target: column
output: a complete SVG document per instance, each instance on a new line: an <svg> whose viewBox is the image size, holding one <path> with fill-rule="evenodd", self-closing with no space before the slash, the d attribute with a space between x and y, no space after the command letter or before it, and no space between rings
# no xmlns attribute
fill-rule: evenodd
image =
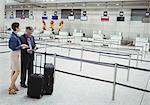
<svg viewBox="0 0 150 105"><path fill-rule="evenodd" d="M4 24L5 18L4 20L5 14L5 0L0 0L0 32L3 32L4 30Z"/></svg>

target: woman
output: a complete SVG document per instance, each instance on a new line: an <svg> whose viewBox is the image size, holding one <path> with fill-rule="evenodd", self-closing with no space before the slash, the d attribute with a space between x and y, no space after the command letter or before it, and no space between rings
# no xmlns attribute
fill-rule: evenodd
<svg viewBox="0 0 150 105"><path fill-rule="evenodd" d="M19 27L19 23L15 22L16 23L13 23L11 27L12 27L13 31L10 37L9 42L9 48L12 50L10 56L11 54L11 67L12 71L11 76L11 82L8 92L10 94L16 94L16 91L18 91L18 89L15 84L16 81L19 74L21 70L20 70L21 68L20 51L23 47L24 50L24 48L28 48L28 45L24 44L21 44L21 42L19 36L16 34L20 31Z"/></svg>

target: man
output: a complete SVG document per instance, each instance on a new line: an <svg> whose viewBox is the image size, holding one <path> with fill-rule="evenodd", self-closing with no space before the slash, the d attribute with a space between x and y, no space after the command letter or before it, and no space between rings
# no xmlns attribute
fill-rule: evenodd
<svg viewBox="0 0 150 105"><path fill-rule="evenodd" d="M21 81L20 83L21 87L26 88L27 88L27 85L25 84L26 80L27 69L28 71L28 76L29 78L30 74L33 74L33 66L34 54L34 50L36 46L36 45L33 35L32 37L33 29L33 28L29 26L30 27L26 27L26 33L20 37L21 41L22 44L26 44L30 47L27 49L22 49L21 52ZM29 81L28 79L27 83Z"/></svg>

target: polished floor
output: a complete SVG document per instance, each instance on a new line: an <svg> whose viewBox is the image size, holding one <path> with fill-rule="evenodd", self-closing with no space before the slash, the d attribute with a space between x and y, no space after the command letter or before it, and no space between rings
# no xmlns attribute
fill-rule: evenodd
<svg viewBox="0 0 150 105"><path fill-rule="evenodd" d="M54 91L52 95L50 96L44 96L40 99L33 99L29 98L26 94L27 90L19 86L20 79L18 78L17 82L17 86L18 86L20 90L17 95L8 95L7 90L9 85L10 67L10 62L9 53L2 53L4 54L0 54L0 64L1 68L0 73L0 105L150 105L150 93L143 92L138 90L131 89L126 87L118 86L117 84L116 91L115 101L112 101L112 93L113 85L108 83L93 80L74 76L57 72L56 71L55 78ZM56 61L56 69L69 72L87 76L113 81L114 72L114 68L98 65L86 63L83 63L82 69L80 72L80 62L57 58ZM127 83L126 79L127 75L127 70L125 69L118 69L117 80L117 82L145 89L150 90L150 76L149 72L138 71L134 69L131 69L130 75L130 79ZM128 59L122 59L106 56L101 56L100 61L103 62L116 63L116 62L121 64L128 65ZM55 47L47 47L46 49L48 53L56 53L62 55L68 56L68 49L63 49ZM83 60L84 59L98 61L99 57L98 53L84 52ZM80 58L81 56L81 51L74 50L70 50L70 57ZM150 62L139 62L138 67L144 68L150 70ZM0 46L0 51L9 51L8 47ZM47 62L52 62L53 64L53 57L47 57ZM145 59L147 60L150 58L150 54L148 52ZM41 52L44 52L46 48L42 48L37 51ZM131 66L135 66L136 61L131 61ZM39 47L45 47L40 45L39 45ZM43 60L41 61L44 61L44 57Z"/></svg>

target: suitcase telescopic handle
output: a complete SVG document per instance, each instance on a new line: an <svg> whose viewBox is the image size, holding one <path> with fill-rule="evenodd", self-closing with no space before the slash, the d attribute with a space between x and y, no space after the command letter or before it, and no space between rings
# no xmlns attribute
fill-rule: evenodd
<svg viewBox="0 0 150 105"><path fill-rule="evenodd" d="M36 63L35 70L36 75L37 73L37 61L39 59L37 59L39 55L40 59L40 73L41 75L41 70L42 66L41 68L42 62L42 55L40 54L36 54L35 65Z"/></svg>
<svg viewBox="0 0 150 105"><path fill-rule="evenodd" d="M45 65L46 63L46 57L47 53L46 55L47 49L47 41L45 41L45 52L44 57L45 55L44 60Z"/></svg>
<svg viewBox="0 0 150 105"><path fill-rule="evenodd" d="M45 51L44 56L44 64L46 64L46 59L47 53Z"/></svg>

